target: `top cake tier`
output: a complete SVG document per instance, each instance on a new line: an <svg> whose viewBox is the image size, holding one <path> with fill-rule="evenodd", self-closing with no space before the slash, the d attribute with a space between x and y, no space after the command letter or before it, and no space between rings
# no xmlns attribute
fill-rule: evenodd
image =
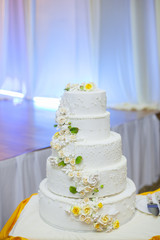
<svg viewBox="0 0 160 240"><path fill-rule="evenodd" d="M69 114L72 115L76 115L80 116L80 115L84 116L89 115L100 115L106 113L106 93L104 90L96 89L92 91L76 91L78 90L72 91L65 91L61 99L61 105L69 110Z"/></svg>

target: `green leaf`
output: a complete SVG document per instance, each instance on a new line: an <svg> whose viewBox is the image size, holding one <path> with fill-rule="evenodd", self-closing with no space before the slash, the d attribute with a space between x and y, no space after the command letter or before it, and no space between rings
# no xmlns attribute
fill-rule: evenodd
<svg viewBox="0 0 160 240"><path fill-rule="evenodd" d="M72 186L71 185L69 189L70 191L70 192L74 194L77 193L76 187Z"/></svg>
<svg viewBox="0 0 160 240"><path fill-rule="evenodd" d="M68 125L71 125L71 122L68 122Z"/></svg>
<svg viewBox="0 0 160 240"><path fill-rule="evenodd" d="M99 192L98 188L96 188L95 187L94 192Z"/></svg>
<svg viewBox="0 0 160 240"><path fill-rule="evenodd" d="M54 127L57 127L59 125L55 124Z"/></svg>
<svg viewBox="0 0 160 240"><path fill-rule="evenodd" d="M75 127L71 127L70 130L71 133L76 134L78 133L79 129Z"/></svg>
<svg viewBox="0 0 160 240"><path fill-rule="evenodd" d="M58 163L58 166L65 166L67 164L63 162L65 161L62 161Z"/></svg>
<svg viewBox="0 0 160 240"><path fill-rule="evenodd" d="M69 91L70 89L71 88L66 88L63 90Z"/></svg>
<svg viewBox="0 0 160 240"><path fill-rule="evenodd" d="M80 87L81 90L84 90L84 86L82 84Z"/></svg>
<svg viewBox="0 0 160 240"><path fill-rule="evenodd" d="M75 164L80 164L83 158L81 157L83 156L78 156L75 161L77 163Z"/></svg>
<svg viewBox="0 0 160 240"><path fill-rule="evenodd" d="M100 185L100 188L103 188L104 186L105 185Z"/></svg>

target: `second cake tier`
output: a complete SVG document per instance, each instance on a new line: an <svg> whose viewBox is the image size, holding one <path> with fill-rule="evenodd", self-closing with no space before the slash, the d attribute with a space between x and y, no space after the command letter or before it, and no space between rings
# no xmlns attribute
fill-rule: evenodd
<svg viewBox="0 0 160 240"><path fill-rule="evenodd" d="M81 155L82 159L81 164L77 165L78 170L79 169L85 169L83 168L90 169L105 168L119 162L122 156L121 136L118 133L110 131L110 135L107 139L103 140L98 140L94 139L94 141L77 141L72 143L66 144L67 145L61 147L61 149L57 149L57 144L53 145L52 156L57 158L64 159L65 163L67 163L66 157L71 159L72 158L76 158Z"/></svg>
<svg viewBox="0 0 160 240"><path fill-rule="evenodd" d="M47 184L50 191L56 194L67 197L78 198L86 196L90 197L94 196L101 197L107 196L119 193L119 192L123 191L126 185L127 165L126 159L123 155L118 163L108 166L102 167L95 169L90 169L78 170L73 166L68 165L58 166L55 163L52 156L47 159Z"/></svg>

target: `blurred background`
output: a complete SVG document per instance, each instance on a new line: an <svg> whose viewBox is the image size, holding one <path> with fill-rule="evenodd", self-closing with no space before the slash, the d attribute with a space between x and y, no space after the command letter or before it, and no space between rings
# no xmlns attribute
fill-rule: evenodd
<svg viewBox="0 0 160 240"><path fill-rule="evenodd" d="M0 93L5 95L9 91L17 93L20 96L29 99L33 99L37 97L50 98L60 98L64 87L68 82L75 83L86 81L94 81L101 88L106 89L109 106L125 103L134 104L138 104L137 108L148 106L156 109L160 102L160 17L158 13L160 12L160 0L99 0L101 1L93 0L28 0L24 1L20 0L0 0Z"/></svg>

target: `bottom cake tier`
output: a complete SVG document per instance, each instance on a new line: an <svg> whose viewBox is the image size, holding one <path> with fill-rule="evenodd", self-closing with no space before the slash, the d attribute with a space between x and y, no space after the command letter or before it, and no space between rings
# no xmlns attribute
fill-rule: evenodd
<svg viewBox="0 0 160 240"><path fill-rule="evenodd" d="M123 224L127 222L134 216L135 210L135 194L136 189L134 184L129 178L127 181L126 189L122 192L118 194L107 197L99 198L89 198L79 199L69 198L57 195L49 191L47 187L47 179L45 179L40 183L39 194L39 210L41 218L47 223L52 226L60 229L72 231L93 231L93 230L110 232L112 230L117 228Z"/></svg>

